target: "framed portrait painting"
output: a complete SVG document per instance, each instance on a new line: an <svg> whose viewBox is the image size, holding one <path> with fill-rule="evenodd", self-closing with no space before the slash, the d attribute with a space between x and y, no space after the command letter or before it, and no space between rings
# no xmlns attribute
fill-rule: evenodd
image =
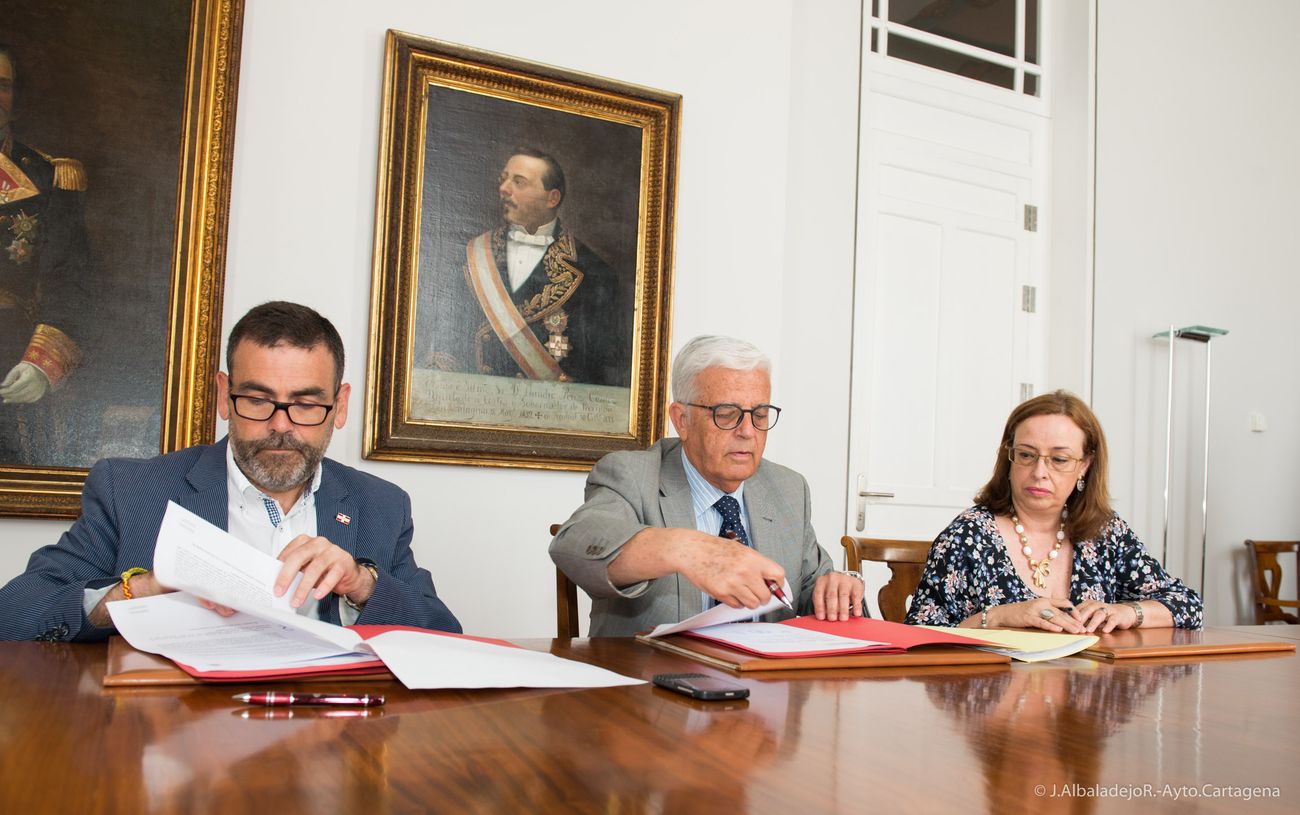
<svg viewBox="0 0 1300 815"><path fill-rule="evenodd" d="M0 516L75 517L89 466L106 456L146 457L211 440L215 423L213 382L218 358L225 244L243 1L239 0L116 0L110 4L67 0L6 0L0 32Z"/></svg>
<svg viewBox="0 0 1300 815"><path fill-rule="evenodd" d="M389 31L386 52L364 455L368 458L582 470L611 450L647 447L662 434L666 387L673 216L681 96L410 35Z"/></svg>

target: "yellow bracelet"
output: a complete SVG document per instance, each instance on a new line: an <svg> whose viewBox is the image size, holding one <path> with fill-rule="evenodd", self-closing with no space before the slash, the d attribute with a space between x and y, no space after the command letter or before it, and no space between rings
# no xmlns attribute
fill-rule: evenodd
<svg viewBox="0 0 1300 815"><path fill-rule="evenodd" d="M121 582L124 598L129 600L134 598L129 585L130 578L137 575L147 574L149 570L141 567L132 567L121 574Z"/></svg>

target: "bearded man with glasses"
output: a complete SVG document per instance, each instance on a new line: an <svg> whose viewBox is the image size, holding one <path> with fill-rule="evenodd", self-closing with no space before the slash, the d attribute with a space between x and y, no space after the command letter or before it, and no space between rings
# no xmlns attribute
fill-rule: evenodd
<svg viewBox="0 0 1300 815"><path fill-rule="evenodd" d="M397 624L457 632L461 625L437 596L430 574L416 565L411 549L413 530L409 495L395 485L323 457L333 432L346 424L350 386L343 382L344 354L341 338L331 323L309 307L273 301L254 308L233 327L227 347L227 371L217 373L218 414L230 423L227 439L146 460L104 459L91 470L83 491L81 516L57 543L34 552L25 572L0 590L0 639L99 640L114 632L106 603L167 592L150 570L157 533L170 500L283 562L275 590L282 595L300 572L303 576L290 602L303 615L337 624ZM227 616L231 610L203 601L207 607Z"/></svg>
<svg viewBox="0 0 1300 815"><path fill-rule="evenodd" d="M713 603L754 609L766 603L787 577L795 597L761 619L775 622L801 613L839 621L862 615L864 583L856 573L836 572L812 530L809 489L802 475L763 458L767 433L776 425L781 409L771 404L770 362L753 344L726 337L702 336L688 342L674 362L669 417L679 437L661 440L647 450L611 452L596 464L586 484L585 502L561 528L549 548L554 563L592 597L591 636L623 636L690 617Z"/></svg>

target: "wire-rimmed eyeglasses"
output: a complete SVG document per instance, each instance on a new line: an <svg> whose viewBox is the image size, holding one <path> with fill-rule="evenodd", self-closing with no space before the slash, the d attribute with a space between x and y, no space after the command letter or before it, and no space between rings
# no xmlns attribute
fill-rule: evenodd
<svg viewBox="0 0 1300 815"><path fill-rule="evenodd" d="M1071 472L1075 470L1083 459L1073 457L1059 451L1041 455L1036 449L1020 446L1008 447L1008 460L1017 466L1026 467L1034 467L1040 459L1045 461L1049 468L1058 472Z"/></svg>

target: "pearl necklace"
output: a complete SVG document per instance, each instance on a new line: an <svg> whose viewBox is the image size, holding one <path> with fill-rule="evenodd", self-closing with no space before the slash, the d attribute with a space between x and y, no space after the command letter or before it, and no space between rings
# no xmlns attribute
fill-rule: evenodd
<svg viewBox="0 0 1300 815"><path fill-rule="evenodd" d="M1019 537L1022 547L1022 551L1032 572L1032 578L1035 586L1039 588L1045 588L1050 572L1051 562L1057 558L1065 540L1065 523L1068 516L1068 509L1062 508L1061 523L1056 534L1056 542L1045 558L1036 561L1032 556L1032 550L1024 526L1019 520L1014 510L1011 517L1015 531Z"/></svg>

